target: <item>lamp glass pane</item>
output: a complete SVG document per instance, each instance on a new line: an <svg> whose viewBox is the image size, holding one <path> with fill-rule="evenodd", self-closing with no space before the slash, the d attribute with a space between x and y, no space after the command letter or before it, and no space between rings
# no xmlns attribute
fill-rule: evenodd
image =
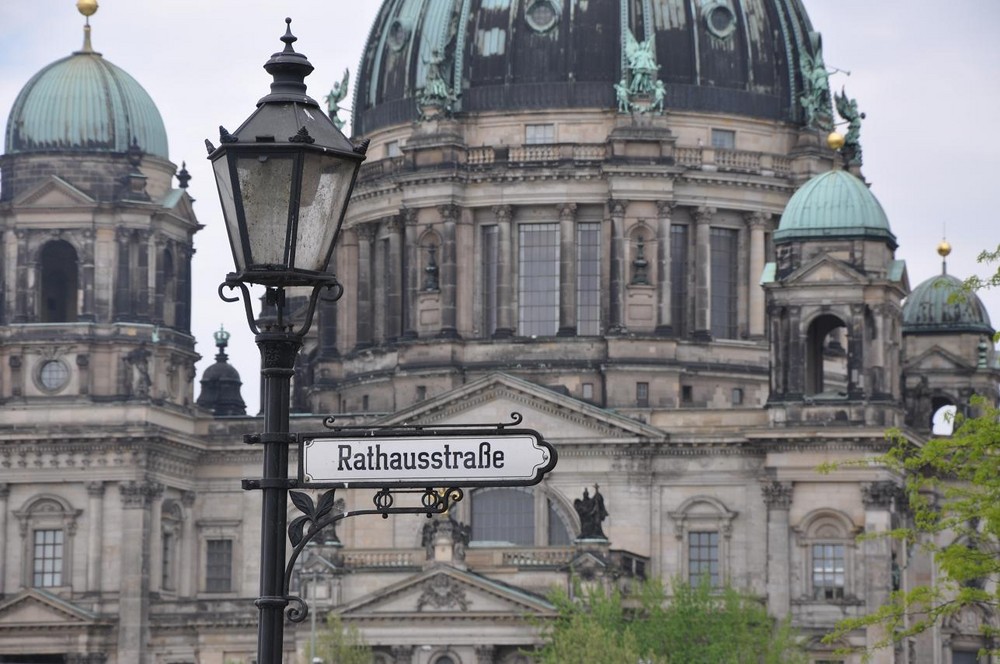
<svg viewBox="0 0 1000 664"><path fill-rule="evenodd" d="M214 160L212 164L230 243L233 251L237 271L243 271L246 266L246 258L243 254L243 246L240 238L239 227L233 190L230 178L229 160L223 155Z"/></svg>
<svg viewBox="0 0 1000 664"><path fill-rule="evenodd" d="M346 160L318 154L305 154L303 161L303 166L295 260L295 268L320 272L325 271L330 249L336 238L339 223L346 205L356 163L352 160Z"/></svg>
<svg viewBox="0 0 1000 664"><path fill-rule="evenodd" d="M286 256L285 249L289 214L288 215L294 159L293 154L263 155L259 154L237 158L237 171L248 231L251 254L249 267L266 265L285 266Z"/></svg>

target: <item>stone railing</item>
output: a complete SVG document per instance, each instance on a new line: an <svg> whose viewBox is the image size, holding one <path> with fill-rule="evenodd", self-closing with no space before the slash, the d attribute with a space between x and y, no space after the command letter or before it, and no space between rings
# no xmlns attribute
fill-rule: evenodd
<svg viewBox="0 0 1000 664"><path fill-rule="evenodd" d="M679 147L675 149L675 160L678 165L689 167L700 168L703 162L703 151L701 147Z"/></svg>
<svg viewBox="0 0 1000 664"><path fill-rule="evenodd" d="M470 567L524 567L546 568L557 567L570 563L575 553L574 547L489 547L479 548L472 546L467 550L466 560Z"/></svg>
<svg viewBox="0 0 1000 664"><path fill-rule="evenodd" d="M489 165L494 163L496 158L496 154L493 147L484 146L480 147L470 148L467 153L467 163L476 166Z"/></svg>
<svg viewBox="0 0 1000 664"><path fill-rule="evenodd" d="M526 145L511 147L509 154L509 161L521 163L528 162L542 162L559 160L560 154L560 146L552 144L541 144L537 145Z"/></svg>
<svg viewBox="0 0 1000 664"><path fill-rule="evenodd" d="M342 551L341 555L344 566L348 568L386 568L415 567L423 564L427 553L422 549L369 549L365 550Z"/></svg>
<svg viewBox="0 0 1000 664"><path fill-rule="evenodd" d="M719 170L723 171L754 172L759 172L761 169L761 153L737 150L719 149L715 149L715 163Z"/></svg>

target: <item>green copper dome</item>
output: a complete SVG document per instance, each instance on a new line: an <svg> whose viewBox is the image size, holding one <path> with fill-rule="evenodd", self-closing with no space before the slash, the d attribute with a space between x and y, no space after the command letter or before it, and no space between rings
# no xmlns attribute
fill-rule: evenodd
<svg viewBox="0 0 1000 664"><path fill-rule="evenodd" d="M168 148L165 128L159 112L149 95L136 80L127 73L88 48L87 43L84 49L44 67L23 88L14 102L6 127L5 150L7 154L53 151L77 151L123 153L128 151L134 140L144 153L168 159Z"/></svg>
<svg viewBox="0 0 1000 664"><path fill-rule="evenodd" d="M795 240L847 238L859 237L886 241L894 250L897 245L895 236L891 231L887 217L879 202L860 179L845 170L833 170L814 177L804 184L790 199L782 215L778 230L774 234L774 242L779 243Z"/></svg>
<svg viewBox="0 0 1000 664"><path fill-rule="evenodd" d="M966 293L954 301L950 301L951 295L962 290L962 281L945 273L924 281L915 288L907 298L903 307L903 332L907 334L922 333L952 333L965 332L992 335L994 331L991 325L988 313L984 305L974 293Z"/></svg>

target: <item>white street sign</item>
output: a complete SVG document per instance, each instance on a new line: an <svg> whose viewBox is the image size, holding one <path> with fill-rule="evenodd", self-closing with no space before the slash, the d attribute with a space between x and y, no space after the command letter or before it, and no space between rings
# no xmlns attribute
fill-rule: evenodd
<svg viewBox="0 0 1000 664"><path fill-rule="evenodd" d="M516 432L487 431L480 434L464 431L460 434L436 433L378 437L319 437L303 440L302 478L304 484L336 484L346 487L441 486L527 485L537 483L555 464L555 450L535 432L521 429Z"/></svg>

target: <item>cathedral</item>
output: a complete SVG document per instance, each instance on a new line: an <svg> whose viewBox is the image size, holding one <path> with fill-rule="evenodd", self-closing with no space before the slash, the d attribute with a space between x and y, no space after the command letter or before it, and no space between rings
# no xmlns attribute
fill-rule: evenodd
<svg viewBox="0 0 1000 664"><path fill-rule="evenodd" d="M929 582L935 571L925 552L872 536L909 519L899 475L873 463L821 474L820 465L873 457L886 449L888 427L921 444L944 413L965 408L973 394L996 398L1000 377L989 315L978 298L948 299L962 282L948 271L949 244L940 244L941 274L913 287L896 251L906 231L888 218L864 175L862 115L847 90L831 94L820 31L797 0L383 0L355 74L352 140L370 140L330 269L346 287L339 302L320 301L316 323L297 359L291 401L293 431L323 431L325 418L364 427L524 423L558 450L558 465L535 486L471 488L447 514L346 518L304 552L290 582L317 622L285 623L285 662L310 661L315 631L331 612L360 630L379 664L530 664L542 622L556 614L547 594L580 582L628 591L644 578L678 579L737 587L758 597L776 619L789 618L814 664L860 664L860 656L836 654L837 647L862 647L883 637L877 628L853 632L839 645L820 642L838 620L876 610L893 591ZM256 661L261 499L240 480L260 476L260 452L242 442L262 424L245 406L240 388L258 389L228 363L226 331L215 334L216 362L198 377L191 325L191 260L199 228L186 169L171 162L163 119L142 84L94 49L88 24L81 47L26 80L7 117L0 186L0 664L250 664ZM918 637L873 655L878 664L974 664L992 615L962 612ZM337 509L370 509L373 489L339 491ZM214 196L205 191L198 213L217 218Z"/></svg>

